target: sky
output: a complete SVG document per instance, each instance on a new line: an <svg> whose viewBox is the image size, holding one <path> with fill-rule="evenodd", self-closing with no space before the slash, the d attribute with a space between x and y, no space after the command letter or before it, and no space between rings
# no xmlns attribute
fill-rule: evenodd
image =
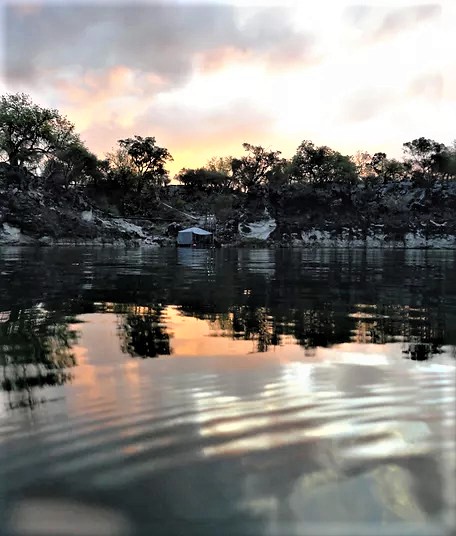
<svg viewBox="0 0 456 536"><path fill-rule="evenodd" d="M423 135L449 145L456 137L454 127L456 116L456 0L433 2L386 0L356 2L343 0L287 1L234 0L229 3L214 0L203 3L191 0L152 2L11 0L0 5L2 75L0 85L2 92L26 91L40 105L57 108L71 120L89 148L100 156L116 147L118 139L135 135L155 136L158 145L167 147L175 159L168 167L172 176L181 169L202 166L213 156L243 155L242 142L259 144L291 157L304 139L351 155L358 151L384 151L391 157L401 157L403 143Z"/></svg>

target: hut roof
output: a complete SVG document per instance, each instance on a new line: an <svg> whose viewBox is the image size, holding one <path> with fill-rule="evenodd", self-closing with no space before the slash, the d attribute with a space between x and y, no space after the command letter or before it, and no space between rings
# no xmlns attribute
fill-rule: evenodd
<svg viewBox="0 0 456 536"><path fill-rule="evenodd" d="M212 233L203 229L196 227L192 227L179 231L179 233L192 233L198 235L211 235Z"/></svg>

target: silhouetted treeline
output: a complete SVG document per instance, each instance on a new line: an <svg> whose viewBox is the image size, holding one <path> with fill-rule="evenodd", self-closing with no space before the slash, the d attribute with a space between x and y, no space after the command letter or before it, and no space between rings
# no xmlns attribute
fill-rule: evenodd
<svg viewBox="0 0 456 536"><path fill-rule="evenodd" d="M176 187L168 187L171 181L165 166L173 158L167 149L159 146L153 136L134 136L117 141L117 147L100 159L87 148L71 123L57 111L37 106L26 94L3 95L0 99L0 186L6 193L12 189L35 190L50 193L56 200L76 203L80 199L118 215L155 215L162 209L159 200L165 198L172 200L177 209L188 205L201 212L215 212L220 220L229 220L242 211L257 212L266 208L278 219L306 216L310 225L314 212L334 211L354 214L360 212L366 215L357 223L371 223L388 214L399 221L405 210L412 217L414 212L429 214L436 205L452 211L456 205L456 190L447 187L456 177L456 144L451 146L423 137L403 143L403 160L391 158L381 151L371 155L363 151L349 157L325 146L317 146L309 140L302 141L292 158L284 158L280 152L248 143L243 143L244 155L214 157L202 168L181 170L175 178L182 188L176 196ZM20 203L4 194L10 205L0 206L1 221L7 221ZM368 212L373 207L373 215Z"/></svg>

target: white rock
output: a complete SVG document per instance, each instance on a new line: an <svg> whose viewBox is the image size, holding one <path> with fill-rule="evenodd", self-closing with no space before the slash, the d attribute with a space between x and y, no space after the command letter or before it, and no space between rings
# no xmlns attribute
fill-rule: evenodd
<svg viewBox="0 0 456 536"><path fill-rule="evenodd" d="M276 229L277 225L275 219L270 218L270 219L257 222L253 223L243 223L239 224L238 230L240 235L243 239L247 239L267 240L272 232ZM242 228L247 227L251 232L245 232Z"/></svg>
<svg viewBox="0 0 456 536"><path fill-rule="evenodd" d="M84 221L89 222L91 222L93 219L93 211L91 210L87 210L89 211L84 211L81 213L81 217Z"/></svg>

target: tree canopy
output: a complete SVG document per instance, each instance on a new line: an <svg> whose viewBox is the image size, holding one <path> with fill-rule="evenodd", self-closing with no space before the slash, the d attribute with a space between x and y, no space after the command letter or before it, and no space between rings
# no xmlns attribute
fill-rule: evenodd
<svg viewBox="0 0 456 536"><path fill-rule="evenodd" d="M231 183L231 178L223 173L202 168L196 169L184 169L178 174L177 178L181 184L183 184L187 191L191 193L194 192L198 192L209 193L218 190L222 190L230 187Z"/></svg>
<svg viewBox="0 0 456 536"><path fill-rule="evenodd" d="M292 164L291 173L294 180L299 181L308 182L316 185L333 182L346 183L351 183L356 181L358 177L356 166L349 157L337 152L326 146L316 147L312 141L304 140L299 146L295 155L292 160Z"/></svg>
<svg viewBox="0 0 456 536"><path fill-rule="evenodd" d="M165 168L166 163L172 160L172 157L168 150L157 145L155 137L147 137L135 136L132 138L118 139L119 149L113 154L108 155L108 161L112 172L121 174L123 182L127 181L132 187L139 197L146 190L156 189L164 186L169 182L168 173Z"/></svg>
<svg viewBox="0 0 456 536"><path fill-rule="evenodd" d="M173 160L172 156L166 148L159 147L156 143L155 137L142 137L137 135L132 138L120 139L118 141L120 148L125 150L129 158L129 163L133 171L137 174L149 178L158 184L167 179L168 174L164 167L166 163Z"/></svg>
<svg viewBox="0 0 456 536"><path fill-rule="evenodd" d="M349 157L325 145L318 146L309 140L303 140L293 155L285 159L280 151L246 142L241 145L245 153L240 156L214 156L203 166L196 169L183 168L174 178L183 186L184 198L177 202L191 202L193 198L200 204L206 197L213 208L219 204L227 214L230 210L259 211L266 208L276 214L285 214L290 207L302 211L318 197L324 207L335 200L352 210L352 193L358 184L360 190L371 191L388 183L399 183L428 188L437 181L448 181L456 177L456 142L449 146L429 138L421 137L403 143L403 159L390 158L385 152L379 151L371 154L361 150ZM104 198L108 207L113 207L121 214L147 214L157 207L161 196L174 195L179 189L165 188L170 182L166 165L174 159L168 149L158 145L155 137L135 135L118 140L116 147L101 160L83 142L72 123L57 110L37 105L27 94L17 93L0 96L0 182L11 189L35 186L45 189L47 193L75 189L97 201Z"/></svg>
<svg viewBox="0 0 456 536"><path fill-rule="evenodd" d="M74 131L74 125L56 110L42 107L33 103L28 95L20 93L11 95L3 95L0 99L0 157L10 165L15 166L32 168L37 167L46 157L80 140Z"/></svg>
<svg viewBox="0 0 456 536"><path fill-rule="evenodd" d="M266 183L275 166L281 162L280 151L273 151L266 149L261 146L257 146L247 143L243 143L243 147L248 154L238 159L236 158L232 160L232 169L233 175L243 191L248 193L252 193L262 185Z"/></svg>

